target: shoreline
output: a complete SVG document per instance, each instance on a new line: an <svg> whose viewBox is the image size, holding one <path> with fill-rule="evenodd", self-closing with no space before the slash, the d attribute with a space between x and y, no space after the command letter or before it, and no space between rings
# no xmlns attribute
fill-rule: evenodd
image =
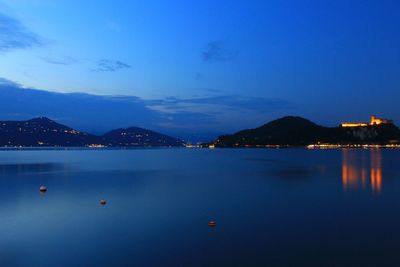
<svg viewBox="0 0 400 267"><path fill-rule="evenodd" d="M178 147L111 147L63 147L59 146L49 147L0 147L0 151L36 150L83 150L93 151L100 150L148 150L161 149L165 150L170 149L176 150L177 149L306 149L310 150L317 149L315 150L332 149L400 149L400 144L377 145L367 144L362 145L356 144L339 145L329 144L324 144L316 145L311 145L302 146L288 145L262 145L228 146L206 146L194 146L194 145Z"/></svg>
<svg viewBox="0 0 400 267"><path fill-rule="evenodd" d="M347 148L358 149L374 149L378 148L395 149L400 149L400 144L386 144L382 145L374 144L345 144L341 145L335 144L312 144L310 145L303 145L305 146L299 145L255 145L233 146L218 146L212 145L204 146L201 148L216 149L224 149L228 148L235 149L233 148L252 149L286 149L290 148L309 149L343 149Z"/></svg>

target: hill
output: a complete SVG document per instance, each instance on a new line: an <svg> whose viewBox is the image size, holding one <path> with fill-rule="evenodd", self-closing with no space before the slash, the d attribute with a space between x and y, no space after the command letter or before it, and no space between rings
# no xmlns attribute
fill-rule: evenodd
<svg viewBox="0 0 400 267"><path fill-rule="evenodd" d="M138 146L153 147L178 146L182 146L184 145L183 141L176 139L172 137L149 130L141 128L135 127L129 127L131 128L113 130L107 133L102 136L103 143L109 146L130 146L134 147Z"/></svg>
<svg viewBox="0 0 400 267"><path fill-rule="evenodd" d="M103 135L99 136L79 131L58 123L45 117L40 117L25 121L0 121L0 146L7 147L80 147L95 145L101 146L122 147L139 147L162 146L183 146L183 142L177 139L152 131L140 128L133 127L126 129L119 129L111 131Z"/></svg>
<svg viewBox="0 0 400 267"><path fill-rule="evenodd" d="M288 116L270 122L260 127L253 129L243 130L233 134L220 136L213 144L218 147L234 147L275 145L290 146L306 146L312 144L324 143L331 144L377 144L400 143L400 129L393 124L372 125L363 127L333 127L333 128L321 126L301 117Z"/></svg>
<svg viewBox="0 0 400 267"><path fill-rule="evenodd" d="M78 131L64 125L55 122L45 117L41 117L25 121L0 121L0 146L26 146L30 147L41 146L84 146L89 144L98 143L99 138L93 135Z"/></svg>

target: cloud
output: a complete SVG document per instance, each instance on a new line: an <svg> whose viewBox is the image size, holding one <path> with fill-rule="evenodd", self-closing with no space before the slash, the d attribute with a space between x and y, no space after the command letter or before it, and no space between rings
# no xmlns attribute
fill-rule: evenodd
<svg viewBox="0 0 400 267"><path fill-rule="evenodd" d="M134 126L146 128L179 137L195 135L202 136L206 132L211 137L245 128L258 126L278 116L280 111L284 113L297 107L292 103L281 99L252 97L237 95L224 95L190 98L171 97L156 99L145 99L134 96L101 96L82 93L58 93L23 87L17 83L0 78L0 98L3 102L0 106L0 120L23 120L41 116L47 116L59 122L84 131L95 133L102 133L111 129Z"/></svg>
<svg viewBox="0 0 400 267"><path fill-rule="evenodd" d="M167 113L178 113L182 111L189 112L195 112L212 113L214 114L226 111L227 109L231 110L244 111L267 112L286 109L294 109L294 104L285 100L272 98L254 97L250 97L238 95L218 95L220 96L215 96L195 98L178 98L172 97L161 100L154 100L148 107Z"/></svg>
<svg viewBox="0 0 400 267"><path fill-rule="evenodd" d="M285 113L296 108L294 104L285 100L279 99L249 97L237 95L222 95L216 96L193 98L177 98L173 97L157 100L147 101L147 107L162 114L169 118L169 124L185 128L194 130L196 129L216 131L222 133L232 130L257 126L267 122L267 118L275 119L281 113Z"/></svg>
<svg viewBox="0 0 400 267"><path fill-rule="evenodd" d="M28 30L21 22L16 19L0 13L0 52L7 52L16 49L25 49L34 47L42 45L40 38L34 33Z"/></svg>
<svg viewBox="0 0 400 267"><path fill-rule="evenodd" d="M50 64L59 65L70 65L78 63L86 63L91 65L95 64L95 67L90 69L91 71L98 72L114 72L118 70L131 68L131 66L125 63L118 60L102 59L98 60L86 59L78 59L68 56L42 56L41 59L46 62Z"/></svg>
<svg viewBox="0 0 400 267"><path fill-rule="evenodd" d="M75 63L79 61L73 58L68 56L63 56L65 57L41 57L42 60L48 63L58 65L70 65Z"/></svg>
<svg viewBox="0 0 400 267"><path fill-rule="evenodd" d="M131 66L123 62L116 60L102 59L97 63L97 67L92 71L99 72L112 72L123 69L127 69L131 68Z"/></svg>
<svg viewBox="0 0 400 267"><path fill-rule="evenodd" d="M216 41L212 41L208 43L202 53L202 58L204 62L219 62L228 61L234 59L237 55L237 53L233 51L228 50L225 46L223 42L218 40Z"/></svg>
<svg viewBox="0 0 400 267"><path fill-rule="evenodd" d="M19 84L13 81L7 79L1 78L0 79L0 88L3 87L10 87L21 88L23 87Z"/></svg>
<svg viewBox="0 0 400 267"><path fill-rule="evenodd" d="M146 100L132 96L100 96L81 93L58 93L35 89L22 87L21 85L5 79L0 79L0 98L2 101L0 108L1 120L22 120L40 116L47 116L64 124L89 132L100 133L115 128L134 126L156 129L157 123L164 121L163 115L146 107Z"/></svg>

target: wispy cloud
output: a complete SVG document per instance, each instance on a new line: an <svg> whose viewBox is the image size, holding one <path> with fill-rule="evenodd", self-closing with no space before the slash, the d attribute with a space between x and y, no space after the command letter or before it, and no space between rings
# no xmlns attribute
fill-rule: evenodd
<svg viewBox="0 0 400 267"><path fill-rule="evenodd" d="M3 78L0 77L0 86L9 86L17 88L21 88L22 86L19 84L13 81Z"/></svg>
<svg viewBox="0 0 400 267"><path fill-rule="evenodd" d="M265 112L294 108L294 105L290 102L282 99L255 97L250 97L238 95L218 95L220 96L215 96L195 98L179 98L171 97L160 100L155 100L150 103L149 107L166 113L178 113L182 111L189 112L196 112L211 113L215 114L220 112L224 112L228 109L231 110Z"/></svg>
<svg viewBox="0 0 400 267"><path fill-rule="evenodd" d="M92 69L93 71L98 72L112 72L123 69L128 69L132 67L126 63L122 62L118 60L101 59L97 64L96 68Z"/></svg>
<svg viewBox="0 0 400 267"><path fill-rule="evenodd" d="M32 32L28 29L18 20L4 14L0 13L0 52L7 52L16 49L24 49L42 45L42 41L40 40L39 36Z"/></svg>
<svg viewBox="0 0 400 267"><path fill-rule="evenodd" d="M147 107L163 115L169 120L166 122L161 122L160 126L171 128L191 129L193 131L196 129L206 130L204 129L223 132L227 129L252 127L265 123L267 117L296 108L294 104L288 101L281 99L248 97L237 95L220 95L215 96L192 98L179 98L171 97L159 100L147 100Z"/></svg>
<svg viewBox="0 0 400 267"><path fill-rule="evenodd" d="M237 52L227 49L222 41L216 40L218 41L212 41L207 44L204 49L201 55L204 62L221 62L230 60L234 59L237 55Z"/></svg>
<svg viewBox="0 0 400 267"><path fill-rule="evenodd" d="M68 56L63 56L65 57L40 57L42 60L48 63L58 65L70 65L78 62L79 61L73 58Z"/></svg>

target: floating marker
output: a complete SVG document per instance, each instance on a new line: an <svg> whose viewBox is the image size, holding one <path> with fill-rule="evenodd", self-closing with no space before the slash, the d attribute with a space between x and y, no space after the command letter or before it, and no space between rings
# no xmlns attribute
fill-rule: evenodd
<svg viewBox="0 0 400 267"><path fill-rule="evenodd" d="M39 191L43 193L47 191L47 187L43 185L41 185L39 189Z"/></svg>
<svg viewBox="0 0 400 267"><path fill-rule="evenodd" d="M208 226L214 228L212 227L216 227L216 221L212 220L208 222Z"/></svg>

